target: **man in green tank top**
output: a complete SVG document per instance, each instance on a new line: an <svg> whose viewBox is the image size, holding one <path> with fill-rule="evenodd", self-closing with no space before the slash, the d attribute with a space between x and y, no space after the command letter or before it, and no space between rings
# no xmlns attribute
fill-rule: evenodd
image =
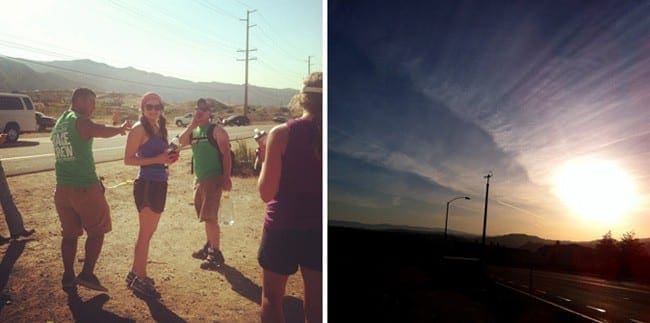
<svg viewBox="0 0 650 323"><path fill-rule="evenodd" d="M222 191L230 191L232 187L230 174L232 161L228 134L222 127L216 127L210 128L210 110L205 99L200 98L197 102L197 107L190 125L179 135L179 141L181 145L191 144L193 155L193 168L196 178L194 197L194 204L199 220L205 223L205 228L207 241L204 247L191 255L196 258L205 260L199 268L213 270L226 262L220 249L220 227L218 221L218 212ZM218 149L211 143L212 139L217 143ZM208 129L213 129L212 133L208 133Z"/></svg>
<svg viewBox="0 0 650 323"><path fill-rule="evenodd" d="M94 290L107 291L94 274L94 268L102 248L105 234L111 230L110 210L104 195L104 188L96 175L92 147L94 137L109 138L119 134L123 135L131 128L128 121L119 126L106 126L94 123L90 118L95 106L95 92L86 88L78 88L72 93L71 107L61 115L51 133L51 140L54 148L55 158L56 189L54 196L55 204L60 221L62 238L61 251L64 267L62 286L66 292L74 291L77 284ZM88 236L85 245L85 255L83 269L75 278L74 264L76 255L78 238L85 230Z"/></svg>

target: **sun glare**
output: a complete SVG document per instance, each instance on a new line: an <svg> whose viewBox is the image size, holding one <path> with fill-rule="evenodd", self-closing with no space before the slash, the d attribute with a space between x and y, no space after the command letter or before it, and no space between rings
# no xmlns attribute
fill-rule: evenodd
<svg viewBox="0 0 650 323"><path fill-rule="evenodd" d="M637 197L632 179L627 173L614 163L610 161L593 159L567 162L557 173L555 179L555 193L571 210L572 212L586 220L592 220L607 224L615 224L627 212L633 209L637 202Z"/></svg>

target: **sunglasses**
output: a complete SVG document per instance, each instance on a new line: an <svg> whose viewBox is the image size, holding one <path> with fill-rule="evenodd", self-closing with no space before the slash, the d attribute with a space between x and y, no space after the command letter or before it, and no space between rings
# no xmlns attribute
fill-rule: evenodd
<svg viewBox="0 0 650 323"><path fill-rule="evenodd" d="M146 104L145 107L145 109L149 111L153 110L162 111L163 109L163 105L159 104Z"/></svg>

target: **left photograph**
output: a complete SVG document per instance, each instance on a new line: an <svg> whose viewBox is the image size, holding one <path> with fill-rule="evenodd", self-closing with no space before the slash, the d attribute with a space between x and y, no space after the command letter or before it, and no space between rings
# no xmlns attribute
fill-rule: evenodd
<svg viewBox="0 0 650 323"><path fill-rule="evenodd" d="M44 0L5 6L12 14L0 26L0 92L0 199L6 226L0 224L0 252L2 259L0 282L0 321L15 322L199 322L323 322L323 272L327 266L323 253L323 90L324 86L323 3L290 0L274 5L258 0L218 3L210 1L171 2L71 1L64 4Z"/></svg>

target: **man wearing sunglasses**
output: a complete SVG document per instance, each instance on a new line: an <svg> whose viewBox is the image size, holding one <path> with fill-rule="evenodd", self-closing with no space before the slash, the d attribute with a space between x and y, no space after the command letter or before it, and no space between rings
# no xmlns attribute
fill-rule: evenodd
<svg viewBox="0 0 650 323"><path fill-rule="evenodd" d="M216 126L211 128L211 112L205 99L201 98L197 102L197 106L191 122L178 137L181 145L191 144L193 156L193 171L195 175L195 181L194 204L199 220L205 223L207 241L203 248L192 254L193 258L205 260L200 266L203 269L214 270L225 262L223 255L220 249L220 229L218 221L218 212L222 191L230 191L232 187L231 177L230 176L232 163L228 133L223 128Z"/></svg>

